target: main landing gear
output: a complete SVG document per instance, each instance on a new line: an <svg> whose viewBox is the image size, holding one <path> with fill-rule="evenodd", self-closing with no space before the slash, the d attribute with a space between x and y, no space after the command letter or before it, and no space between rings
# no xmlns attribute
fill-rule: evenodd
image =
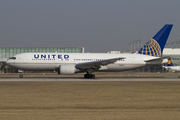
<svg viewBox="0 0 180 120"><path fill-rule="evenodd" d="M84 78L90 78L94 79L95 77L95 75L90 73L93 73L93 70L92 69L90 69L86 70L87 75L86 73L84 76Z"/></svg>
<svg viewBox="0 0 180 120"><path fill-rule="evenodd" d="M87 70L86 71L87 74L84 75L84 78L89 78L94 79L95 77L95 75L94 74L90 74L94 72L92 69L89 69Z"/></svg>
<svg viewBox="0 0 180 120"><path fill-rule="evenodd" d="M93 74L86 74L85 73L84 78L90 78L94 79L95 77L95 75Z"/></svg>
<svg viewBox="0 0 180 120"><path fill-rule="evenodd" d="M95 76L94 74L86 74L85 73L84 78L93 78L94 80Z"/></svg>

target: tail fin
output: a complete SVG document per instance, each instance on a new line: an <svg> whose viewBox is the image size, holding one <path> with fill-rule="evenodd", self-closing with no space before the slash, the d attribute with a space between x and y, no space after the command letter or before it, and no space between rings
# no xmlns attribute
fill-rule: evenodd
<svg viewBox="0 0 180 120"><path fill-rule="evenodd" d="M167 66L175 66L172 62L172 61L168 59Z"/></svg>
<svg viewBox="0 0 180 120"><path fill-rule="evenodd" d="M161 57L162 55L163 50L169 35L173 25L171 24L166 24L159 32L144 45L143 48L140 49L138 53L139 54L148 55L152 56Z"/></svg>

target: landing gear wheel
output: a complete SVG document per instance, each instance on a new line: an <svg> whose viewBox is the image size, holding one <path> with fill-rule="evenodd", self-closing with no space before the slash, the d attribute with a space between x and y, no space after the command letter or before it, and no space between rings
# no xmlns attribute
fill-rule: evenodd
<svg viewBox="0 0 180 120"><path fill-rule="evenodd" d="M88 78L88 74L86 74L85 73L84 78Z"/></svg>
<svg viewBox="0 0 180 120"><path fill-rule="evenodd" d="M19 75L19 78L23 78L23 75Z"/></svg>
<svg viewBox="0 0 180 120"><path fill-rule="evenodd" d="M93 74L91 74L91 78L93 78L94 80L95 76L94 74Z"/></svg>
<svg viewBox="0 0 180 120"><path fill-rule="evenodd" d="M90 78L94 79L95 77L95 75L93 74L86 74L85 73L84 78Z"/></svg>

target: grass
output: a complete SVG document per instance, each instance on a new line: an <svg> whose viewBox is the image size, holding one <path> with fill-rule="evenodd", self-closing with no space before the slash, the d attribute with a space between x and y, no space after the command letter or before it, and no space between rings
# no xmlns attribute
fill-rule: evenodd
<svg viewBox="0 0 180 120"><path fill-rule="evenodd" d="M180 119L179 113L180 111L180 82L128 82L124 81L112 82L102 82L97 82L0 82L0 115L2 120L63 120L61 119L68 120L118 120L122 119L124 120L128 119L133 120L159 120Z"/></svg>

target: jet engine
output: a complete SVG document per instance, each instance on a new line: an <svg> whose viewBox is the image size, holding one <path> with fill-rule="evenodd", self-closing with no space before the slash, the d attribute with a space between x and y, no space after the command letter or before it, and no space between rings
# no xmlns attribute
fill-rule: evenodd
<svg viewBox="0 0 180 120"><path fill-rule="evenodd" d="M59 65L59 69L58 74L67 75L73 75L76 71L75 64L61 64L63 65Z"/></svg>

